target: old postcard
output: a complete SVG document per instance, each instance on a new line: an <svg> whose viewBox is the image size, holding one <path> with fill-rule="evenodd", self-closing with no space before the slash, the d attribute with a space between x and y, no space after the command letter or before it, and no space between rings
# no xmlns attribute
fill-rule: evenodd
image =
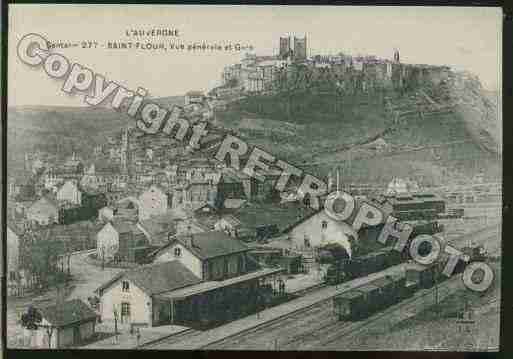
<svg viewBox="0 0 513 359"><path fill-rule="evenodd" d="M7 347L49 349L270 350L368 350L497 351L499 347L501 280L502 127L502 13L500 8L291 6L37 5L11 4L8 8L7 219Z"/></svg>

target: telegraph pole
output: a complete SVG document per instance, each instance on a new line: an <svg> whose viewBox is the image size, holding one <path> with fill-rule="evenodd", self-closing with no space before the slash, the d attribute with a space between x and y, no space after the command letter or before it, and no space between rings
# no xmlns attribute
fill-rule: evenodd
<svg viewBox="0 0 513 359"><path fill-rule="evenodd" d="M439 273L439 271L438 266L435 265L434 277L435 285L435 305L436 317L438 318L440 313L439 302L438 282L439 278L438 279Z"/></svg>

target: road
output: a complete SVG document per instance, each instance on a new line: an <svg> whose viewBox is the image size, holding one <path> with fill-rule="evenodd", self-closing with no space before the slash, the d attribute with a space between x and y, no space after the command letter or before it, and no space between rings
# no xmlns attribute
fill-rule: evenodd
<svg viewBox="0 0 513 359"><path fill-rule="evenodd" d="M73 279L72 284L74 287L70 294L68 295L68 299L81 299L87 302L87 298L94 295L94 290L104 283L125 269L113 268L102 268L91 264L86 261L86 258L89 253L81 253L72 256L70 264L71 272Z"/></svg>

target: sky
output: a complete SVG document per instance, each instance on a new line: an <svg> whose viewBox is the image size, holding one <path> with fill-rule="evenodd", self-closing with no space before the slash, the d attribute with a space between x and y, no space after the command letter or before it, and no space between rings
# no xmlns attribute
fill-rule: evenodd
<svg viewBox="0 0 513 359"><path fill-rule="evenodd" d="M338 53L375 55L382 58L392 58L394 49L399 49L402 62L447 65L457 70L466 70L478 75L485 89L498 90L501 85L502 12L500 8L469 7L375 7L281 6L145 5L61 5L9 4L8 80L8 106L33 105L85 106L82 95L66 95L61 91L62 81L50 78L41 67L32 68L17 59L16 47L20 39L27 33L39 33L52 42L98 41L100 48L55 49L69 59L133 90L143 86L154 97L181 95L190 90L207 90L219 84L223 67L240 61L245 52L190 52L106 49L101 46L109 41L138 41L125 36L125 30L159 28L178 29L180 37L143 37L143 41L184 43L203 42L211 44L239 43L253 46L257 54L268 55L277 54L280 36L308 36L309 55Z"/></svg>

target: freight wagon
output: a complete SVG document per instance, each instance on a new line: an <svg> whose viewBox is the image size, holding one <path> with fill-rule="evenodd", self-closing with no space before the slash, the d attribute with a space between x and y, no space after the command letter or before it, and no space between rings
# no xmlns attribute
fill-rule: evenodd
<svg viewBox="0 0 513 359"><path fill-rule="evenodd" d="M412 287L407 287L406 279L404 275L394 275L382 277L349 291L339 294L333 298L333 306L335 314L339 320L357 320L365 318L373 314L399 302L404 299L413 294Z"/></svg>

